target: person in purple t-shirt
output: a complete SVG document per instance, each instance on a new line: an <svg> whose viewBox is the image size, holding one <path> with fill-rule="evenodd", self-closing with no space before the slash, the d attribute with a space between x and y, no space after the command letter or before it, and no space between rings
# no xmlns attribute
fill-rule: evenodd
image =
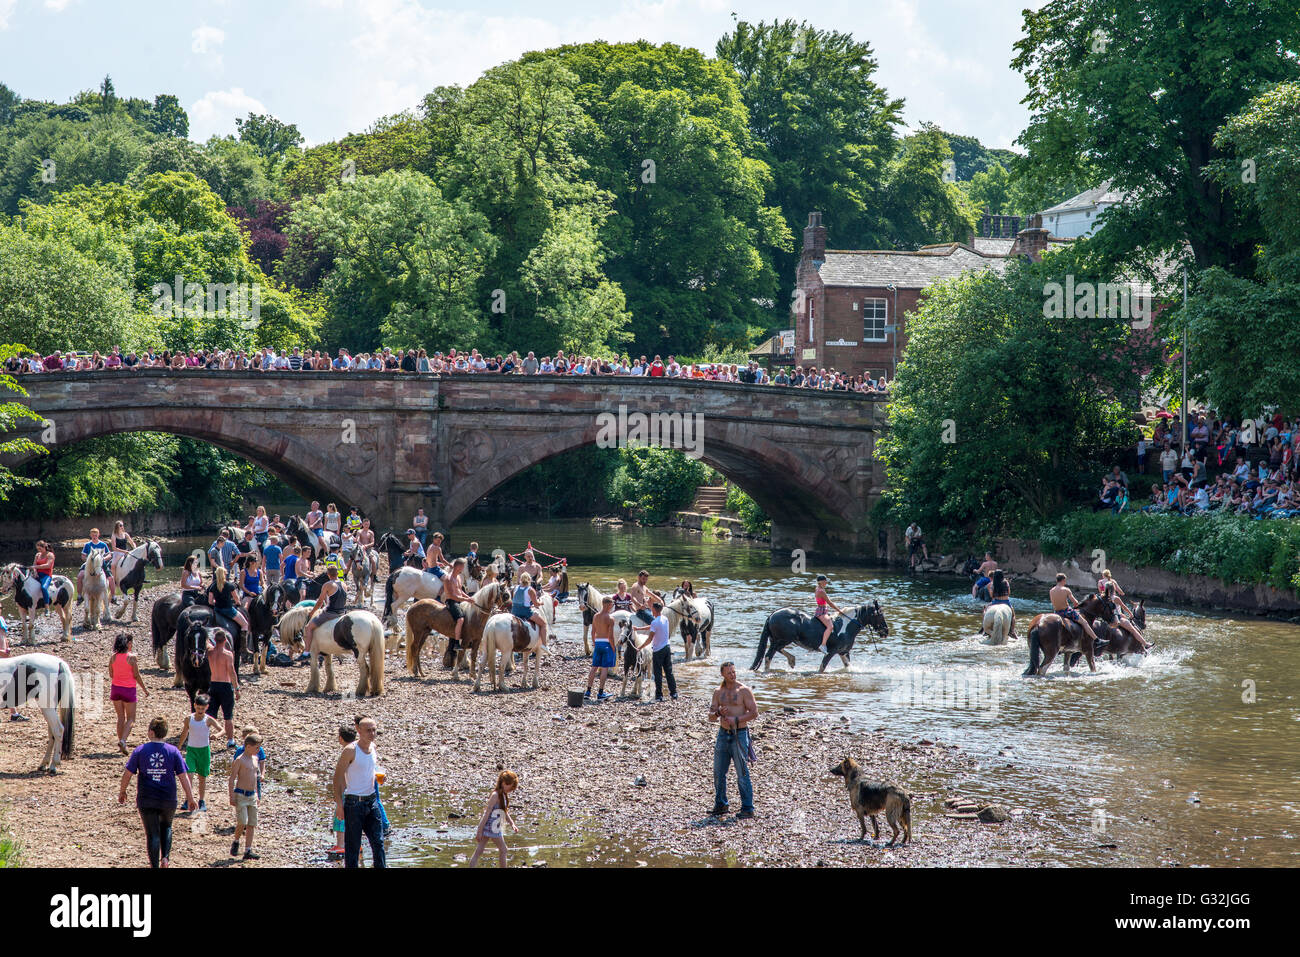
<svg viewBox="0 0 1300 957"><path fill-rule="evenodd" d="M133 775L139 774L136 804L146 831L148 856L151 868L168 867L172 838L172 822L177 806L176 784L179 779L185 793L188 806L196 806L191 781L183 755L175 746L166 742L168 727L165 718L155 717L149 724L151 740L137 747L130 755L120 783L119 804L126 802L128 785Z"/></svg>

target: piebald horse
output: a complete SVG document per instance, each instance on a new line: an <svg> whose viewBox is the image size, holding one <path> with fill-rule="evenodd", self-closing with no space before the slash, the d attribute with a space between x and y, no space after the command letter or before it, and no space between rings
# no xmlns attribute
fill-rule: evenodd
<svg viewBox="0 0 1300 957"><path fill-rule="evenodd" d="M33 570L16 563L9 563L0 573L12 588L22 624L22 643L29 644L34 640L34 617L36 610L53 606L63 627L62 641L67 642L71 640L73 602L75 597L75 587L72 581L61 575L50 575L49 591L51 598L47 606L38 579Z"/></svg>
<svg viewBox="0 0 1300 957"><path fill-rule="evenodd" d="M694 596L687 596L679 586L674 592L674 598L686 597L696 612L695 616L682 618L680 630L685 646L685 660L689 662L693 655L698 658L711 656L711 636L714 620L714 606L710 598Z"/></svg>
<svg viewBox="0 0 1300 957"><path fill-rule="evenodd" d="M447 656L451 659L452 679L457 679L462 665L468 664L472 679L478 677L477 657L486 623L495 612L507 609L510 603L509 591L494 580L477 589L471 601L455 603L464 619L459 650L453 650L450 645L455 633L455 622L446 605L431 599L423 599L412 605L406 616L406 659L408 672L417 677L423 677L420 654L431 632L436 631L447 638Z"/></svg>
<svg viewBox="0 0 1300 957"><path fill-rule="evenodd" d="M625 611L616 611L611 614L616 624L616 653L623 662L623 680L620 697L626 696L629 679L635 677L634 694L638 701L641 699L643 679L651 672L653 653L648 640L638 637L633 630L635 623L632 613ZM646 642L644 647L637 647L642 641Z"/></svg>
<svg viewBox="0 0 1300 957"><path fill-rule="evenodd" d="M501 690L504 685L505 668L514 652L522 655L520 688L527 687L528 665L531 656L535 662L533 688L539 687L540 675L540 630L536 624L524 622L508 611L492 615L484 625L481 646L481 657L474 683L474 691L478 690L484 670L489 670L490 683L494 690ZM553 625L557 603L553 597L543 592L535 609L543 618L549 628ZM499 652L504 658L500 681L497 677L497 656Z"/></svg>
<svg viewBox="0 0 1300 957"><path fill-rule="evenodd" d="M442 580L431 572L402 565L390 574L386 582L384 610L381 617L387 627L396 631L398 611L409 601L429 598L441 600L443 592ZM460 579L462 586L469 592L471 579L467 570L462 572ZM485 577L484 581L492 580ZM450 573L444 569L444 574Z"/></svg>
<svg viewBox="0 0 1300 957"><path fill-rule="evenodd" d="M104 552L100 550L91 550L87 556L82 586L82 595L85 605L84 630L101 631L105 621L112 622L108 593L109 589L108 576L104 567Z"/></svg>
<svg viewBox="0 0 1300 957"><path fill-rule="evenodd" d="M125 555L115 555L111 560L111 566L122 601L121 620L125 618L128 591L132 591L131 620L132 624L137 621L140 591L145 587L147 565L152 564L158 569L163 569L163 558L160 546L154 540L146 540Z"/></svg>
<svg viewBox="0 0 1300 957"><path fill-rule="evenodd" d="M310 549L312 553L313 564L327 556L329 552L329 546L340 539L332 532L322 531L320 536L309 530L305 520L297 516L291 516L285 526L286 535L290 536L302 547Z"/></svg>
<svg viewBox="0 0 1300 957"><path fill-rule="evenodd" d="M982 629L989 637L988 645L1004 645L1010 632L1013 618L1013 610L1008 604L989 604L983 615L982 622Z"/></svg>
<svg viewBox="0 0 1300 957"><path fill-rule="evenodd" d="M352 653L358 662L359 674L355 694L359 698L369 694L378 696L383 694L385 650L385 634L382 622L369 611L354 609L317 627L313 634L310 681L306 693L320 693L319 662L321 655L325 657L326 679L325 693L330 694L337 691L333 669L333 654ZM302 634L311 613L312 604L301 603L282 615L278 624L281 641L292 646L294 656L306 649Z"/></svg>
<svg viewBox="0 0 1300 957"><path fill-rule="evenodd" d="M37 703L48 725L48 744L46 753L38 770L48 769L51 774L57 773L59 758L73 758L76 693L74 677L67 663L56 656L39 653L33 653L0 660L0 703L5 707L20 707L27 703Z"/></svg>

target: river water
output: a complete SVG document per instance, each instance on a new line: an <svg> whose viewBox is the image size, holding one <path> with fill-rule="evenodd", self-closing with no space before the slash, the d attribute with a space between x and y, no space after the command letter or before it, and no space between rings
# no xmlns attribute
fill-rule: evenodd
<svg viewBox="0 0 1300 957"><path fill-rule="evenodd" d="M717 664L733 658L762 709L788 704L846 717L857 727L885 730L894 738L958 744L979 762L978 770L959 781L895 782L998 801L1041 819L1041 864L1300 866L1300 626L1258 618L1240 620L1148 604L1148 636L1156 641L1156 653L1135 664L1099 662L1097 674L1059 675L1059 658L1049 679L1021 679L1028 658L1024 639L991 648L978 635L978 609L965 580L848 566L810 564L800 573L774 562L766 547L717 541L679 529L594 526L585 521L531 522L464 522L452 531L455 554L476 538L484 555L499 547L518 553L527 542L568 559L572 586L587 579L606 592L643 566L652 572L651 586L669 591L684 577L717 606L712 660L684 665L677 651L677 679L700 693L717 681ZM766 675L749 672L765 616L782 605L809 610L815 574L831 576L830 597L844 608L878 598L889 620L890 636L880 643L858 643L847 671L837 659L819 676L819 656L800 650L793 671L778 653ZM1032 614L1049 609L1045 587L1017 582L1014 602L1022 637ZM175 579L182 558L209 538L167 542L163 572L150 569L150 580ZM75 550L59 551L59 565L75 571Z"/></svg>

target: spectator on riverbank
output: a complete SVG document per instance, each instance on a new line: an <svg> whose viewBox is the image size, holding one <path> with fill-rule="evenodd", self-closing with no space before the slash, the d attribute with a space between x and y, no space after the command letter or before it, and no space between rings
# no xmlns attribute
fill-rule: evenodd
<svg viewBox="0 0 1300 957"><path fill-rule="evenodd" d="M721 665L722 684L714 692L708 716L709 721L720 723L715 742L713 769L714 774L715 800L711 815L718 816L728 813L727 778L729 767L734 764L742 808L738 816L743 819L754 817L753 791L749 770L753 755L748 726L759 714L751 689L737 681L734 662L728 661Z"/></svg>

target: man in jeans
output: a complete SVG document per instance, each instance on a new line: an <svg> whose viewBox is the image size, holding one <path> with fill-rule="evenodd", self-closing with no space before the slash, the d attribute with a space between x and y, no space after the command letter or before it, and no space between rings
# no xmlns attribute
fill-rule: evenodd
<svg viewBox="0 0 1300 957"><path fill-rule="evenodd" d="M726 814L728 810L726 783L729 764L734 763L742 806L738 818L753 818L753 795L748 766L750 747L748 723L757 717L758 711L751 689L737 682L734 662L728 661L721 664L722 684L714 693L708 717L710 722L718 721L720 725L715 741L714 764L715 803L711 814L715 816Z"/></svg>
<svg viewBox="0 0 1300 957"><path fill-rule="evenodd" d="M663 702L663 679L666 674L670 694L673 700L678 700L678 695L672 665L672 653L668 620L663 614L663 604L657 597L651 601L654 617L650 625L642 626L634 626L634 631L651 631L652 662L655 685L655 702ZM606 596L606 597L612 605L612 597ZM643 643L637 646L638 650L644 647Z"/></svg>
<svg viewBox="0 0 1300 957"><path fill-rule="evenodd" d="M358 868L362 834L368 839L375 869L387 867L382 834L383 827L377 802L377 783L378 755L374 743L377 733L377 725L373 718L365 717L357 723L358 738L344 748L337 763L333 778L333 790L336 803L335 816L343 820L345 825L344 848L345 868Z"/></svg>

